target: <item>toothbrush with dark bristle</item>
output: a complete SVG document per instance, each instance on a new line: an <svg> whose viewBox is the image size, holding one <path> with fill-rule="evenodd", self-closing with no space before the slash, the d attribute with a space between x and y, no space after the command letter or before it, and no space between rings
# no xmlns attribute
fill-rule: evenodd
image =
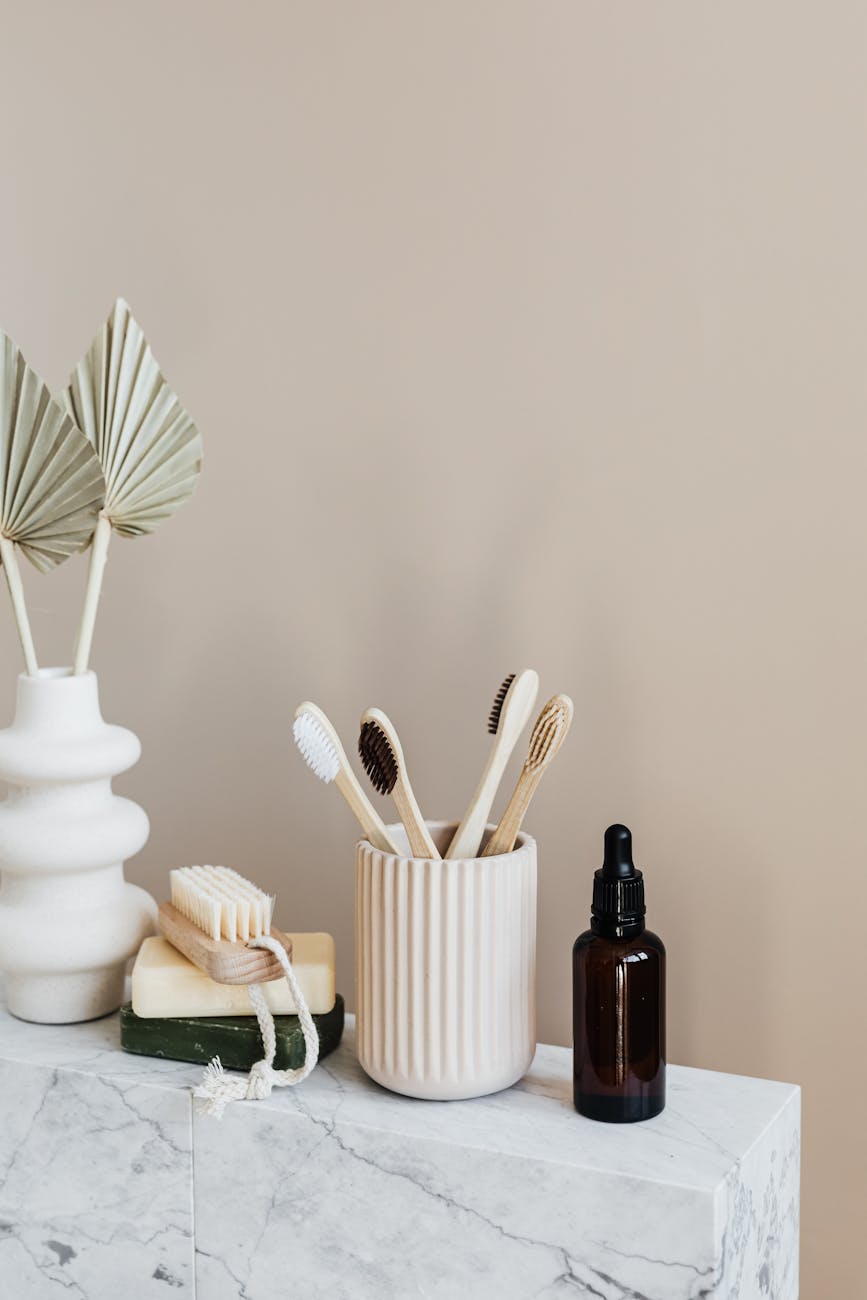
<svg viewBox="0 0 867 1300"><path fill-rule="evenodd" d="M297 707L293 725L293 735L299 751L310 769L326 784L333 782L341 793L358 820L371 844L381 851L397 855L399 851L384 823L362 788L350 765L336 731L329 719L316 705L306 701Z"/></svg>
<svg viewBox="0 0 867 1300"><path fill-rule="evenodd" d="M505 678L496 696L489 717L488 730L494 739L480 782L464 817L453 837L445 856L460 859L475 858L505 769L521 733L528 721L537 697L539 682L538 674L531 668Z"/></svg>
<svg viewBox="0 0 867 1300"><path fill-rule="evenodd" d="M380 794L392 796L407 833L411 852L416 857L439 860L441 856L433 842L414 795L408 776L403 752L396 730L387 715L374 707L365 711L361 718L359 740L359 752L362 763L374 787Z"/></svg>
<svg viewBox="0 0 867 1300"><path fill-rule="evenodd" d="M569 730L573 715L573 702L567 695L554 695L539 714L531 734L528 751L516 788L498 825L483 851L483 857L505 854L512 851L528 807L542 777L563 743Z"/></svg>

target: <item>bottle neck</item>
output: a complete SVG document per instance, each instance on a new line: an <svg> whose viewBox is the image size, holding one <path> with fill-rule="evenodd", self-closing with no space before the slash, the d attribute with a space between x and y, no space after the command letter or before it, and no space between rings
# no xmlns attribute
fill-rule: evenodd
<svg viewBox="0 0 867 1300"><path fill-rule="evenodd" d="M598 936L610 939L626 939L641 935L646 929L644 917L631 918L627 920L620 920L615 917L600 918L592 915L590 925L591 931Z"/></svg>

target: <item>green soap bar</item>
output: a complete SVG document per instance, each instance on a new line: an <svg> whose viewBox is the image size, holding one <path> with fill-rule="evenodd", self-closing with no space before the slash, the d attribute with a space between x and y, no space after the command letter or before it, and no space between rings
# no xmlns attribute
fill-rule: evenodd
<svg viewBox="0 0 867 1300"><path fill-rule="evenodd" d="M264 1050L256 1016L230 1017L140 1018L133 1011L130 1002L120 1009L120 1043L123 1050L149 1056L206 1064L218 1055L224 1068L245 1071L262 1058ZM274 1017L276 1036L275 1069L298 1069L304 1063L305 1047L300 1023L297 1015L279 1015ZM313 1016L320 1040L319 1058L324 1058L340 1044L344 1023L344 999L339 994L331 1011Z"/></svg>

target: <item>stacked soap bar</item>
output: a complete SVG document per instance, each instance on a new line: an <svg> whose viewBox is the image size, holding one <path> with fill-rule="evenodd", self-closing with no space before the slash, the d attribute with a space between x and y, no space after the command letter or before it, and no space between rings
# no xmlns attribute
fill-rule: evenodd
<svg viewBox="0 0 867 1300"><path fill-rule="evenodd" d="M247 1070L262 1057L262 1042L256 1018L250 1016L154 1017L146 1018L136 1015L131 1004L125 1004L120 1011L120 1043L125 1050L145 1055L206 1064L218 1055L225 1069ZM299 1069L305 1060L305 1045L299 1018L295 1015L276 1015L274 1019L276 1038L275 1069ZM319 1060L339 1046L344 1026L344 1000L338 995L332 1008L326 1013L313 1015L319 1037Z"/></svg>
<svg viewBox="0 0 867 1300"><path fill-rule="evenodd" d="M144 941L132 971L132 1002L121 1010L121 1046L127 1051L179 1060L207 1063L217 1055L225 1068L247 1070L262 1056L263 1044L246 985L226 985L215 982L165 939L156 937ZM292 968L320 1035L320 1059L340 1043L344 1020L344 1002L335 992L335 957L333 937L326 933L296 933L286 936L292 940ZM300 1068L305 1054L303 1036L292 994L285 979L260 984L274 1017L277 1040L276 1069Z"/></svg>
<svg viewBox="0 0 867 1300"><path fill-rule="evenodd" d="M132 975L132 1010L141 1018L165 1017L236 1016L254 1015L245 985L219 985L173 947L166 939L153 937L145 940L136 959ZM295 933L287 935L292 941L292 966L301 990L312 1014L329 1012L335 1004L335 954L333 937L326 933ZM261 985L267 1005L275 1015L293 1014L297 1011L286 980L278 979Z"/></svg>

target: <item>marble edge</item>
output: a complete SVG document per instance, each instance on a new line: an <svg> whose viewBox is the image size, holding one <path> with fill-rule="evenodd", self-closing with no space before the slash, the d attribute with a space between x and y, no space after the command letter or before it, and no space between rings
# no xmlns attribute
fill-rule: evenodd
<svg viewBox="0 0 867 1300"><path fill-rule="evenodd" d="M113 1082L144 1085L166 1091L187 1091L199 1081L204 1067L195 1063L177 1061L166 1058L153 1058L125 1051L118 1043L108 1047L96 1046L92 1053L82 1059L69 1061L45 1058L41 1053L29 1051L20 1043L5 1043L0 1040L0 1062L4 1062L72 1074L109 1079ZM142 1068L112 1068L111 1055L115 1050L126 1060L142 1062ZM158 1060L165 1068L153 1068L144 1063Z"/></svg>
<svg viewBox="0 0 867 1300"><path fill-rule="evenodd" d="M566 1160L543 1154L523 1155L506 1150L490 1142L467 1140L464 1134L458 1144L453 1137L414 1130L404 1131L395 1126L387 1130L389 1136L410 1139L415 1143L452 1148L459 1144L460 1149L526 1161L536 1165L549 1166L596 1175L604 1175L620 1181L624 1180L656 1187L667 1187L698 1194L713 1199L720 1188L725 1186L727 1174L721 1174L718 1183L703 1183L659 1176L651 1177L638 1172L626 1171L590 1161L579 1163L574 1160ZM260 1113L267 1111L273 1113L280 1110L294 1118L315 1123L317 1119L298 1107L286 1110L273 1103L274 1097L256 1101L256 1107ZM354 1118L348 1119L333 1120L333 1128L343 1127L375 1133L384 1131L382 1126ZM193 1124L211 1123L211 1117L201 1114L193 1108Z"/></svg>
<svg viewBox="0 0 867 1300"><path fill-rule="evenodd" d="M788 1089L784 1099L776 1112L768 1118L767 1122L751 1143L741 1157L742 1162L747 1160L761 1143L765 1140L770 1130L780 1119L784 1112L793 1106L797 1107L799 1128L801 1123L802 1101L802 1089L800 1085L792 1084L780 1084Z"/></svg>
<svg viewBox="0 0 867 1300"><path fill-rule="evenodd" d="M62 1063L24 1056L6 1054L0 1047L0 1062L20 1066L97 1079L103 1079L119 1087L130 1087L143 1086L169 1093L174 1092L180 1094L189 1093L191 1103L193 1099L191 1089L199 1082L204 1066L191 1065L191 1069L196 1072L196 1076L182 1079L158 1073L138 1072L131 1070L114 1070L102 1067L98 1063L91 1065L85 1062ZM181 1065L185 1063L175 1062L172 1064Z"/></svg>
<svg viewBox="0 0 867 1300"><path fill-rule="evenodd" d="M444 1147L458 1146L466 1150L530 1161L535 1164L630 1180L635 1183L672 1188L714 1198L725 1185L732 1167L740 1163L778 1120L782 1111L792 1100L791 1095L783 1106L776 1110L754 1142L739 1156L732 1155L730 1165L712 1180L701 1181L640 1172L621 1168L615 1169L597 1159L558 1158L552 1154L537 1152L531 1155L512 1151L486 1138L483 1130L477 1136L462 1129L459 1135L420 1130L409 1121L415 1098L400 1098L409 1104L407 1109L397 1105L387 1126L365 1117L332 1115L326 1121L333 1128L355 1129L370 1133L386 1131L391 1136ZM255 1112L262 1117L280 1115L313 1123L320 1123L323 1117L309 1111L303 1103L303 1093L293 1097L293 1089L276 1091L255 1103ZM209 1124L212 1120L193 1106L193 1124ZM371 1085L387 1099L395 1095L371 1081ZM457 1103L421 1101L422 1105L448 1106Z"/></svg>
<svg viewBox="0 0 867 1300"><path fill-rule="evenodd" d="M534 1164L582 1171L595 1175L612 1176L639 1184L673 1188L707 1196L715 1200L726 1187L729 1171L721 1171L713 1183L619 1169L615 1171L603 1163L592 1160L560 1159L549 1154L539 1153L529 1156L505 1150L494 1142L472 1137L463 1132L458 1143L462 1149L496 1155L512 1156L517 1160L530 1159ZM144 1087L167 1093L186 1094L193 1157L195 1153L195 1131L199 1124L220 1126L221 1121L201 1113L196 1105L192 1089L200 1082L202 1066L191 1065L194 1076L184 1080L165 1076L82 1068L78 1066L5 1056L0 1053L0 1060L35 1068L108 1081L112 1085L123 1088ZM401 1138L442 1147L454 1147L456 1140L454 1136L420 1131L408 1124L393 1123L388 1126L353 1116L329 1120L334 1128L341 1127L373 1133L385 1131ZM288 1120L317 1123L316 1117L295 1101L290 1092L277 1091L267 1098L258 1099L250 1111L251 1118L279 1115ZM800 1108L800 1088L795 1087L779 1110L772 1116L747 1150L732 1160L738 1164L747 1159L779 1119L782 1111L797 1100ZM245 1106L245 1101L231 1104Z"/></svg>

